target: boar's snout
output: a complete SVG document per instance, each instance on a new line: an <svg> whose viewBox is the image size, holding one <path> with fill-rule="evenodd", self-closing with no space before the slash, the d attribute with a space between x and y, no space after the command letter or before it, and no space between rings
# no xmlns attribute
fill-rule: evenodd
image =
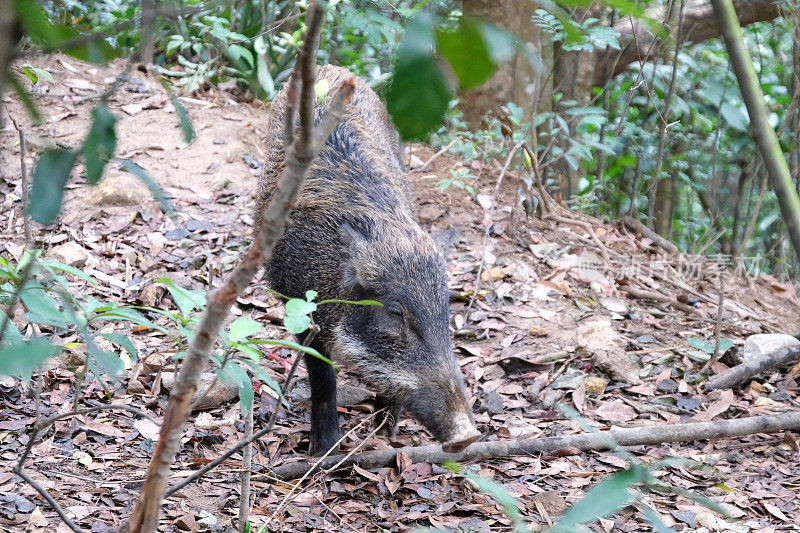
<svg viewBox="0 0 800 533"><path fill-rule="evenodd" d="M443 451L450 453L458 453L477 440L481 435L470 419L465 413L460 413L457 418L454 425L454 430L447 441L442 444Z"/></svg>

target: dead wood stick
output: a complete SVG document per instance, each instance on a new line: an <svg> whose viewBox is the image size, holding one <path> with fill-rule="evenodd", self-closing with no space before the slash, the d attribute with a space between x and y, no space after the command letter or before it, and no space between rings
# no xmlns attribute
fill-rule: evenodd
<svg viewBox="0 0 800 533"><path fill-rule="evenodd" d="M460 138L456 137L449 143L433 155L419 167L415 170L420 172L425 171L430 164L436 159L442 155L454 145Z"/></svg>
<svg viewBox="0 0 800 533"><path fill-rule="evenodd" d="M701 316L705 316L701 311L687 304L674 300L668 296L658 292L644 289L640 289L636 287L628 287L626 290L630 296L641 299L648 299L668 304L669 305L688 314L696 314Z"/></svg>
<svg viewBox="0 0 800 533"><path fill-rule="evenodd" d="M754 376L759 375L773 368L792 363L800 359L800 349L784 349L771 356L762 358L750 362L738 365L728 370L714 376L705 383L705 390L726 389L742 384Z"/></svg>
<svg viewBox="0 0 800 533"><path fill-rule="evenodd" d="M598 248L605 262L607 268L611 266L611 261L607 250L595 232L590 223L580 220L557 215L551 212L544 218L565 224L574 225L581 227L588 233Z"/></svg>
<svg viewBox="0 0 800 533"><path fill-rule="evenodd" d="M534 438L474 443L459 453L446 453L437 445L384 450L376 450L360 453L343 462L341 455L326 458L318 467L329 468L341 461L344 467L356 464L367 470L376 469L395 464L398 453L405 452L413 462L428 462L439 463L449 460L463 462L482 458L503 457L549 452L573 446L584 451L608 449L609 439L623 446L656 445L669 442L684 442L735 437L760 433L772 433L800 430L800 410L786 413L707 422L649 426L619 429L597 433L583 433L558 437ZM276 477L283 480L295 479L303 475L317 463L304 460L279 466L272 471Z"/></svg>
<svg viewBox="0 0 800 533"><path fill-rule="evenodd" d="M652 241L667 252L671 254L678 253L678 247L670 241L659 235L645 225L639 220L629 216L628 216L623 219L623 224L630 229L641 234Z"/></svg>

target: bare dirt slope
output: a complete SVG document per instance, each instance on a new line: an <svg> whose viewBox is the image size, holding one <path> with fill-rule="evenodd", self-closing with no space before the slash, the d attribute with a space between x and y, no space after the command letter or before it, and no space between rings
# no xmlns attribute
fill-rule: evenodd
<svg viewBox="0 0 800 533"><path fill-rule="evenodd" d="M719 290L717 265L702 259L667 255L649 241L616 226L562 212L555 218L526 217L516 203L519 179L507 174L490 218L500 163L491 162L480 169L476 199L455 186L441 192L434 184L462 164L443 155L425 169L418 169L434 152L417 144L408 153L422 223L433 231L454 228L460 232L449 257L454 343L472 394L477 423L490 439L569 434L580 430L553 407L558 400L572 406L597 427L655 425L790 411L798 406L797 367L759 378L742 389L702 393L700 368L707 355L695 347L713 336ZM260 156L259 131L266 114L259 104L239 103L219 92L183 99L198 137L185 147L173 107L157 82L135 71L108 102L119 119L117 154L142 166L172 197L179 214L176 223L163 215L144 189L112 162L100 187L90 188L76 168L61 220L51 228L34 228L36 245L52 256L57 245L72 241L86 252L84 270L96 278L96 286L75 279L74 290L103 301L177 309L156 278L167 277L186 288L205 289L225 276L250 241L254 189ZM395 467L373 472L350 469L314 476L278 509L290 486L270 479L268 468L304 454L310 417L301 384L273 435L261 441L254 459L252 523L282 530L402 530L419 525L475 531L505 531L511 524L493 500L439 465L412 464L400 453ZM677 531L796 531L800 485L797 439L789 434L633 449L640 460L648 464L671 455L693 460L694 464L656 470L659 479L677 490L650 492L642 501ZM59 501L73 520L92 531L110 531L130 512L153 448L154 427L127 414L103 412L62 421L35 445L26 469ZM583 453L567 448L551 455L485 460L472 465L482 476L495 480L519 500L524 520L532 526L547 524L595 484L627 464L613 453ZM27 168L33 168L37 153L48 146L77 147L87 130L92 106L121 68L116 64L104 70L56 55L37 60L57 81L34 90L45 124L33 127L17 101L7 100L8 113L24 128L28 138ZM60 523L51 508L9 468L27 442L26 426L34 421L34 404L25 387L6 379L0 383L0 528L51 531ZM741 269L727 281L721 335L740 346L750 334L800 330L798 288L767 276L747 277ZM165 530L220 530L232 523L238 504L238 460L233 460L166 503ZM161 375L180 346L167 336L115 322L102 328L132 336L140 357L115 385L114 401L139 406L159 418L166 401ZM242 438L238 404L233 399L192 418L173 477L182 478ZM18 135L10 125L0 133L0 257L19 259L24 245ZM371 435L371 404L359 395L342 399L342 420L353 431L342 447L383 448L429 443L432 439L414 420L403 420L396 443ZM44 373L43 414L67 411L71 405L75 367L83 350L73 333L45 330L70 348ZM234 313L263 322L261 338L290 338L281 325L282 305L259 288L240 299ZM650 531L641 514L631 507L594 525L605 531ZM261 366L280 383L294 355L286 349L265 350ZM730 514L724 518L693 501L682 491L692 491L725 505ZM267 417L276 404L266 387L256 387L256 416ZM107 402L98 382L85 384L83 405ZM482 258L480 293L468 310ZM486 225L492 229L484 247Z"/></svg>

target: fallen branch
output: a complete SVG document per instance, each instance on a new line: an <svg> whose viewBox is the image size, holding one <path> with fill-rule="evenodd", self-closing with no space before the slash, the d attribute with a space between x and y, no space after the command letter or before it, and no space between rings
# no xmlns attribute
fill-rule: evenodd
<svg viewBox="0 0 800 533"><path fill-rule="evenodd" d="M315 64L319 33L324 16L324 10L312 2L307 18L308 26L303 45L298 54L299 67L294 68L301 73L299 101L300 133L287 148L285 170L277 184L273 197L263 214L263 224L242 262L223 285L209 295L207 306L187 354L184 358L165 412L157 446L150 463L142 490L127 527L129 531L150 533L156 530L169 470L179 449L182 432L200 376L216 343L217 336L233 304L271 254L286 227L288 215L311 165L343 114L355 87L352 80L344 82L315 128L313 121L314 86L316 75ZM298 83L294 76L292 84Z"/></svg>
<svg viewBox="0 0 800 533"><path fill-rule="evenodd" d="M640 299L647 299L667 304L675 308L688 314L695 314L705 318L705 314L690 305L681 302L659 292L639 288L631 286L626 289L627 295Z"/></svg>
<svg viewBox="0 0 800 533"><path fill-rule="evenodd" d="M441 463L447 460L460 462L492 457L496 458L549 452L570 447L585 451L609 449L609 440L623 446L655 445L671 442L684 442L735 437L760 433L771 433L800 430L800 411L792 411L787 413L708 422L650 426L619 429L594 433L583 433L559 437L535 438L474 443L458 454L443 452L440 445L369 451L353 456L344 462L341 455L328 457L317 467L327 469L340 462L344 468L357 463L361 468L372 470L396 464L397 453L404 452L414 463L421 462ZM279 466L272 471L276 478L283 480L295 479L302 476L317 463L304 460Z"/></svg>
<svg viewBox="0 0 800 533"><path fill-rule="evenodd" d="M771 369L792 363L796 361L800 360L800 349L789 350L789 349L779 351L774 355L738 365L712 377L705 384L705 390L725 389L733 387L744 383L753 377L761 374Z"/></svg>
<svg viewBox="0 0 800 533"><path fill-rule="evenodd" d="M678 253L679 250L675 244L654 232L653 230L646 226L639 220L629 216L628 216L623 219L623 224L633 231L639 233L643 236L651 240L658 246L665 250L668 253L673 254Z"/></svg>

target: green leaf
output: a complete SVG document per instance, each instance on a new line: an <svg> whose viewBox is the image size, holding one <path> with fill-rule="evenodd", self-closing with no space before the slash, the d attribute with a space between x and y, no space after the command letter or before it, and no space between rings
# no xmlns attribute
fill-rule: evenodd
<svg viewBox="0 0 800 533"><path fill-rule="evenodd" d="M107 311L99 313L90 319L91 323L97 320L125 320L141 326L159 331L165 334L169 334L166 329L157 325L143 316L137 310L126 307L118 307Z"/></svg>
<svg viewBox="0 0 800 533"><path fill-rule="evenodd" d="M100 179L106 164L113 157L116 146L116 136L115 129L116 119L105 104L101 103L93 109L91 126L83 147L83 154L85 159L87 180L90 185L95 185Z"/></svg>
<svg viewBox="0 0 800 533"><path fill-rule="evenodd" d="M510 59L514 53L514 36L508 32L489 23L483 22L480 27L484 42L489 53L495 65L500 62Z"/></svg>
<svg viewBox="0 0 800 533"><path fill-rule="evenodd" d="M430 22L420 20L416 17L410 21L398 53L387 99L387 107L403 140L419 139L440 126L453 95L433 54L431 43L432 33Z"/></svg>
<svg viewBox="0 0 800 533"><path fill-rule="evenodd" d="M34 84L41 80L47 81L53 83L55 82L51 74L46 70L41 68L35 67L28 63L24 63L22 67L23 72L32 80Z"/></svg>
<svg viewBox="0 0 800 533"><path fill-rule="evenodd" d="M24 339L23 336L14 324L10 319L6 321L6 314L0 309L0 328L5 321L5 332L0 331L0 338L2 338L2 343L7 344L21 343Z"/></svg>
<svg viewBox="0 0 800 533"><path fill-rule="evenodd" d="M188 318L189 314L196 309L200 309L204 307L206 303L206 291L202 290L191 290L180 287L168 278L159 278L154 281L162 283L166 286L176 304L179 308L184 318Z"/></svg>
<svg viewBox="0 0 800 533"><path fill-rule="evenodd" d="M0 346L0 375L13 376L20 376L24 382L30 381L32 372L49 358L57 354L60 349L44 339L37 337L27 341L17 342L13 342L7 345Z"/></svg>
<svg viewBox="0 0 800 533"><path fill-rule="evenodd" d="M438 30L437 35L437 47L439 52L448 62L458 78L461 89L467 89L481 84L494 72L495 66L482 33L480 21L466 17L462 17L459 26L453 30Z"/></svg>
<svg viewBox="0 0 800 533"><path fill-rule="evenodd" d="M124 170L133 174L150 190L151 194L157 201L162 211L170 217L174 216L174 209L170 204L166 195L151 177L147 173L145 169L136 163L128 159L117 158Z"/></svg>
<svg viewBox="0 0 800 533"><path fill-rule="evenodd" d="M646 505L642 504L637 506L643 514L648 522L653 526L653 532L658 533L674 533L674 531L662 521L658 514L651 508Z"/></svg>
<svg viewBox="0 0 800 533"><path fill-rule="evenodd" d="M295 298L288 301L285 305L286 313L284 319L284 325L289 332L296 335L305 331L310 327L311 319L311 315L317 308L317 303Z"/></svg>
<svg viewBox="0 0 800 533"><path fill-rule="evenodd" d="M749 118L743 106L735 106L726 101L722 101L719 111L729 126L738 131L747 133L749 124Z"/></svg>
<svg viewBox="0 0 800 533"><path fill-rule="evenodd" d="M134 345L131 340L128 336L116 333L101 333L97 336L105 338L115 344L121 347L127 351L133 360L137 360L137 351Z"/></svg>
<svg viewBox="0 0 800 533"><path fill-rule="evenodd" d="M281 396L281 387L267 372L254 361L249 359L241 359L241 361L248 365L256 378L276 392L282 403L287 404L289 403Z"/></svg>
<svg viewBox="0 0 800 533"><path fill-rule="evenodd" d="M226 54L229 58L235 62L240 62L242 58L246 61L250 68L253 68L255 66L254 59L252 52L246 48L240 45L236 44L230 44L226 50Z"/></svg>
<svg viewBox="0 0 800 533"><path fill-rule="evenodd" d="M42 116L36 104L20 80L12 73L8 73L7 81L19 98L29 115L32 117L35 124L40 124L42 121Z"/></svg>
<svg viewBox="0 0 800 533"><path fill-rule="evenodd" d="M269 69L267 58L267 47L263 35L260 35L254 40L253 45L256 56L256 73L257 81L268 97L272 97L275 92L275 87L274 80Z"/></svg>
<svg viewBox="0 0 800 533"><path fill-rule="evenodd" d="M30 79L33 84L35 84L38 82L38 78L35 72L31 69L23 65L21 68L22 72Z"/></svg>
<svg viewBox="0 0 800 533"><path fill-rule="evenodd" d="M697 338L690 338L686 340L690 346L709 354L713 354L715 349L715 342ZM720 339L720 344L719 349L721 353L726 351L735 345L731 339Z"/></svg>
<svg viewBox="0 0 800 533"><path fill-rule="evenodd" d="M176 111L184 137L185 143L190 144L195 139L196 134L192 124L191 119L185 107L175 93L170 87L166 79L162 80L162 84L167 91L170 100Z"/></svg>
<svg viewBox="0 0 800 533"><path fill-rule="evenodd" d="M231 342L238 342L253 334L257 333L261 328L261 323L246 317L240 317L231 323L229 330L229 337Z"/></svg>
<svg viewBox="0 0 800 533"><path fill-rule="evenodd" d="M28 281L20 294L20 298L25 307L30 312L26 313L26 318L32 322L51 325L64 329L68 328L68 316L63 312L59 303L45 291L43 287L34 282Z"/></svg>
<svg viewBox="0 0 800 533"><path fill-rule="evenodd" d="M266 344L283 346L289 348L311 355L329 364L338 370L338 366L333 362L321 354L313 348L305 346L293 341L287 340L281 340L273 339L263 340L258 340L249 341L252 344Z"/></svg>
<svg viewBox="0 0 800 533"><path fill-rule="evenodd" d="M78 269L55 260L43 259L39 259L39 263L45 268L49 270L56 270L71 274L88 282L93 285L97 284L92 278L92 277Z"/></svg>
<svg viewBox="0 0 800 533"><path fill-rule="evenodd" d="M13 8L17 18L30 37L47 48L53 50L60 50L81 60L98 63L106 62L116 56L116 51L104 38L104 34L88 35L81 35L74 29L62 24L52 24L44 10L34 2L27 0L13 0Z"/></svg>
<svg viewBox="0 0 800 533"><path fill-rule="evenodd" d="M637 497L635 493L630 490L635 484L646 480L648 475L647 469L639 465L635 465L630 468L621 471L589 490L584 497L567 510L551 531L557 532L574 532L579 524L589 522L614 513L632 503Z"/></svg>
<svg viewBox="0 0 800 533"><path fill-rule="evenodd" d="M87 350L89 355L100 368L106 373L113 378L115 378L121 374L124 369L124 363L117 354L100 349L94 342L87 342Z"/></svg>
<svg viewBox="0 0 800 533"><path fill-rule="evenodd" d="M48 149L40 156L33 173L33 180L30 197L29 214L36 221L43 225L50 225L58 216L62 202L64 188L69 178L77 154L71 150L57 149Z"/></svg>
<svg viewBox="0 0 800 533"><path fill-rule="evenodd" d="M251 380L247 372L234 362L230 362L216 372L221 380L230 383L232 382L238 385L241 411L244 416L252 409L254 394Z"/></svg>

